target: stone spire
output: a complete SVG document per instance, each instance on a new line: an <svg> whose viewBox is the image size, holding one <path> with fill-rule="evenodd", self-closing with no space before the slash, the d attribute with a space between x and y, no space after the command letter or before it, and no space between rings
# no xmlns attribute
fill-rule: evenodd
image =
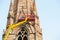
<svg viewBox="0 0 60 40"><path fill-rule="evenodd" d="M42 40L42 31L40 27L40 22L39 24L40 20L39 22L39 16L38 18L36 7L35 0L11 0L10 2L10 6L7 20L7 25L6 29L7 29L9 24L14 24L18 22L21 22L22 19L22 21L25 20L26 15L28 19L28 21L27 22L19 26L18 26L14 29L12 29L7 39L8 40Z"/></svg>

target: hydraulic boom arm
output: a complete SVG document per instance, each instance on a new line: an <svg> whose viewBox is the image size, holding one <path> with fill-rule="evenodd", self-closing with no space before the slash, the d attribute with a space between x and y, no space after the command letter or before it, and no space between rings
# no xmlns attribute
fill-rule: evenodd
<svg viewBox="0 0 60 40"><path fill-rule="evenodd" d="M11 30L12 29L16 28L17 26L21 25L27 21L27 18L25 18L25 20L21 22L19 22L15 24L11 25L13 24L9 25L9 28L7 29L4 37L3 40L7 40L8 37Z"/></svg>

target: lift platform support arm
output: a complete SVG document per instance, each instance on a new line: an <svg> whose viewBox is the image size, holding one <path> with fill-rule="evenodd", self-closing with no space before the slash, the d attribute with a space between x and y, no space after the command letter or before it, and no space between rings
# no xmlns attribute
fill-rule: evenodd
<svg viewBox="0 0 60 40"><path fill-rule="evenodd" d="M16 28L17 26L21 25L26 22L27 22L27 18L25 18L25 20L17 23L15 24L11 24L7 27L10 27L7 29L4 37L3 40L7 40L8 37L11 30L12 29Z"/></svg>

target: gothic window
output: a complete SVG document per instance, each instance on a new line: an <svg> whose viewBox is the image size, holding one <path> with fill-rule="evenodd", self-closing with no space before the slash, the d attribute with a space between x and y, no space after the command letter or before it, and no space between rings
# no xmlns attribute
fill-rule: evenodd
<svg viewBox="0 0 60 40"><path fill-rule="evenodd" d="M18 34L18 40L28 40L28 36L26 30L23 28L21 28L21 30Z"/></svg>
<svg viewBox="0 0 60 40"><path fill-rule="evenodd" d="M18 40L22 40L22 37L20 36L19 35Z"/></svg>
<svg viewBox="0 0 60 40"><path fill-rule="evenodd" d="M22 39L24 40L28 40L26 36Z"/></svg>

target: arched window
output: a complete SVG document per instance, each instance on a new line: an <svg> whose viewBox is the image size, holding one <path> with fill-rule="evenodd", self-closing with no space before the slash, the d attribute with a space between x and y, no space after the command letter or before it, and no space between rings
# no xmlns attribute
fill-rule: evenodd
<svg viewBox="0 0 60 40"><path fill-rule="evenodd" d="M28 40L28 38L26 36L22 39L24 40Z"/></svg>
<svg viewBox="0 0 60 40"><path fill-rule="evenodd" d="M20 32L18 34L18 40L28 40L28 36L27 32L24 27L22 27Z"/></svg>
<svg viewBox="0 0 60 40"><path fill-rule="evenodd" d="M19 35L18 40L22 40L22 37L20 36Z"/></svg>

